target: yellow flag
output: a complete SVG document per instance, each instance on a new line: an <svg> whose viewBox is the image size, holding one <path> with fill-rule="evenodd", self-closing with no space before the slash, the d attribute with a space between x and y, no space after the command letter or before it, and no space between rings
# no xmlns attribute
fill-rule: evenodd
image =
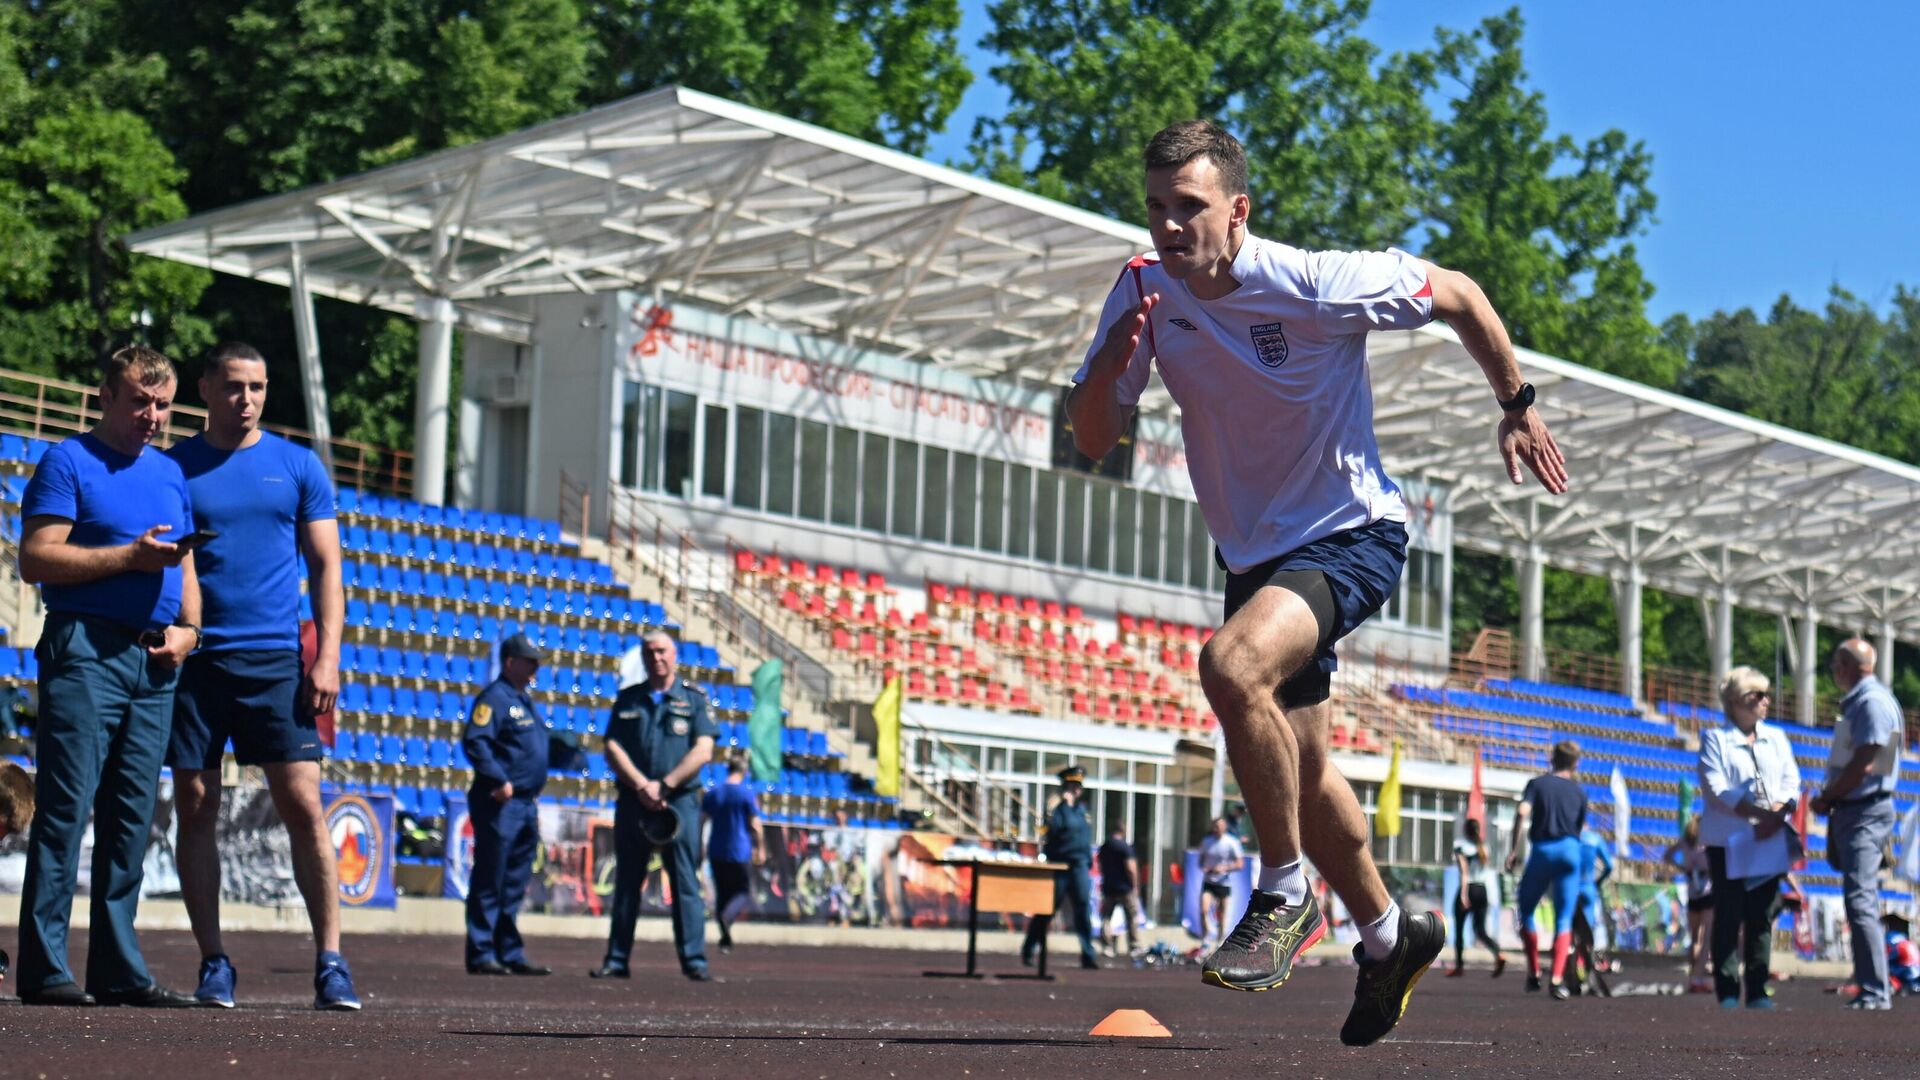
<svg viewBox="0 0 1920 1080"><path fill-rule="evenodd" d="M902 691L900 678L896 676L888 682L871 707L876 730L877 773L874 788L877 795L898 797L900 792L901 732L901 711Z"/></svg>
<svg viewBox="0 0 1920 1080"><path fill-rule="evenodd" d="M1388 773L1379 790L1374 821L1374 836L1382 838L1396 837L1400 833L1401 789L1400 773L1401 751L1400 743L1396 740L1393 746Z"/></svg>

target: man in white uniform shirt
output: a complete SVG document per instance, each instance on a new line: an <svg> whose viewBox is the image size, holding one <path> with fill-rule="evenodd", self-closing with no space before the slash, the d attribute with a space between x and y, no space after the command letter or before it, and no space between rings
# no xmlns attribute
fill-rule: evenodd
<svg viewBox="0 0 1920 1080"><path fill-rule="evenodd" d="M1522 462L1554 493L1566 490L1564 459L1537 412L1500 319L1472 280L1402 252L1307 252L1250 235L1245 153L1233 136L1205 121L1189 121L1160 131L1145 149L1146 206L1156 254L1135 257L1119 276L1067 404L1077 448L1097 460L1115 446L1156 365L1180 412L1192 483L1228 577L1225 623L1201 653L1202 687L1220 720L1261 847L1257 887L1244 918L1202 969L1208 984L1261 991L1284 983L1295 956L1323 936L1327 925L1301 870L1302 853L1311 858L1360 926L1359 986L1341 1038L1350 1045L1370 1045L1397 1024L1415 983L1444 945L1445 925L1436 913L1409 919L1389 897L1369 854L1366 819L1347 781L1327 763L1333 645L1377 610L1394 591L1405 557L1404 502L1378 459L1365 341L1369 330L1414 328L1443 317L1485 373L1502 413L1495 435L1511 481L1520 484Z"/></svg>

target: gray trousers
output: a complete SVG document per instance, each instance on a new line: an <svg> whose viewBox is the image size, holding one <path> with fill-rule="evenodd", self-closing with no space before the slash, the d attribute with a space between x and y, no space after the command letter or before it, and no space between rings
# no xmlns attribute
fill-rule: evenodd
<svg viewBox="0 0 1920 1080"><path fill-rule="evenodd" d="M1862 1000L1888 1001L1890 997L1887 955L1881 908L1880 879L1884 848L1894 829L1897 817L1893 800L1888 798L1869 803L1835 806L1828 820L1828 861L1835 871L1842 874L1845 906L1850 927L1855 979Z"/></svg>

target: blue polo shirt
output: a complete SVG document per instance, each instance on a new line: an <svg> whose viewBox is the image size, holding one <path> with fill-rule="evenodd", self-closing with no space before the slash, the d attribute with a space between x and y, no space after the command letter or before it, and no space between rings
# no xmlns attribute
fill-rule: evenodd
<svg viewBox="0 0 1920 1080"><path fill-rule="evenodd" d="M68 439L48 450L24 492L22 518L49 517L71 521L70 543L94 549L129 544L156 525L168 525L172 531L160 534L160 540L177 540L194 530L189 490L178 465L160 451L145 451L131 458L112 449L89 432ZM93 616L140 629L167 626L178 616L182 592L182 571L176 566L157 572L129 571L82 584L43 584L42 597L50 613Z"/></svg>
<svg viewBox="0 0 1920 1080"><path fill-rule="evenodd" d="M723 782L708 792L703 799L702 812L712 820L707 850L710 861L741 863L750 862L752 855L752 838L751 823L757 815L756 799L748 782Z"/></svg>
<svg viewBox="0 0 1920 1080"><path fill-rule="evenodd" d="M206 651L299 650L300 555L298 537L301 524L335 518L333 489L322 464L312 451L264 431L252 446L232 451L218 450L201 434L177 444L167 452L185 473L196 526L220 534L196 553L195 566L201 590Z"/></svg>

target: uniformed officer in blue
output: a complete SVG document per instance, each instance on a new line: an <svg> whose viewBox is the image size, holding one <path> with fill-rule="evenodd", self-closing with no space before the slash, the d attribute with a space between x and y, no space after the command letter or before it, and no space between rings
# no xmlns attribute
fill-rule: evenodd
<svg viewBox="0 0 1920 1080"><path fill-rule="evenodd" d="M1062 785L1061 797L1048 816L1042 854L1051 862L1067 864L1069 871L1055 877L1055 911L1071 911L1079 940L1082 968L1093 969L1099 967L1091 939L1089 913L1091 906L1090 868L1093 855L1094 832L1089 810L1083 803L1084 768L1070 764L1057 774ZM1031 918L1021 954L1023 963L1030 966L1050 927L1051 914Z"/></svg>
<svg viewBox="0 0 1920 1080"><path fill-rule="evenodd" d="M469 974L545 976L552 969L527 962L517 921L540 840L537 799L548 773L549 734L528 692L544 655L524 634L516 633L500 645L500 676L483 690L472 705L462 744L476 774L468 795L475 847L466 902L467 936L465 959Z"/></svg>
<svg viewBox="0 0 1920 1080"><path fill-rule="evenodd" d="M678 820L674 838L658 847L669 876L675 945L684 975L696 981L710 980L704 949L704 907L700 883L699 770L710 761L717 729L703 691L676 679L677 642L663 631L646 634L639 647L647 681L621 688L605 735L605 752L618 786L614 825L616 865L608 947L602 966L589 974L596 978L629 978L629 961L642 890L656 845L647 836L647 818L670 812Z"/></svg>

